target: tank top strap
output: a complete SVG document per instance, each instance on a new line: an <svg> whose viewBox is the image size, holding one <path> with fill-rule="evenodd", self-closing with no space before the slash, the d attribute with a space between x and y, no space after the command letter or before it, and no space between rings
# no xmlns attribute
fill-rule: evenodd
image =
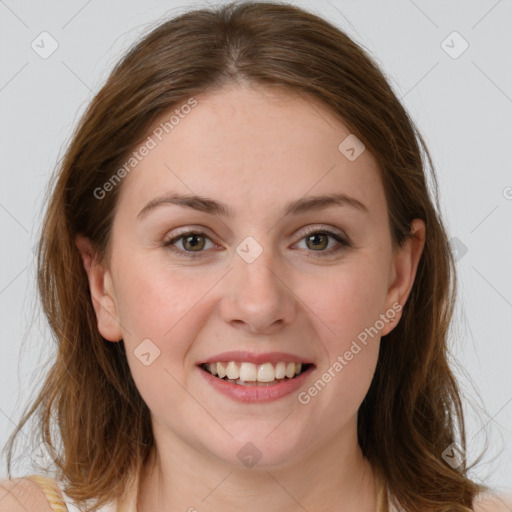
<svg viewBox="0 0 512 512"><path fill-rule="evenodd" d="M42 489L53 512L70 512L64 500L58 484L55 480L47 476L39 475L30 475L26 477L37 483Z"/></svg>

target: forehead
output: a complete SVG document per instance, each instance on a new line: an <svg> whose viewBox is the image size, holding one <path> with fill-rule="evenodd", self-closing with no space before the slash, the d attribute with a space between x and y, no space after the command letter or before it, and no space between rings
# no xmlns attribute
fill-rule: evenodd
<svg viewBox="0 0 512 512"><path fill-rule="evenodd" d="M364 150L354 161L349 160L339 149L340 144L351 135L349 128L321 103L305 95L261 87L229 86L220 90L195 96L193 102L185 100L157 119L145 142L150 149L123 181L119 207L135 208L163 193L174 192L214 197L230 205L235 212L265 209L276 203L286 203L303 196L340 192L352 195L367 205L382 203L383 194L377 162L368 150ZM180 105L195 104L194 108L180 109Z"/></svg>

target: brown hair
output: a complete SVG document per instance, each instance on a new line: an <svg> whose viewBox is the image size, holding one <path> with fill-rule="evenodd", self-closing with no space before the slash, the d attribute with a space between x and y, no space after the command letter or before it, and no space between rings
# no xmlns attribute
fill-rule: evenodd
<svg viewBox="0 0 512 512"><path fill-rule="evenodd" d="M66 494L78 501L93 499L97 507L124 493L133 474L140 471L154 445L149 412L132 379L122 343L108 343L98 331L87 278L75 241L78 232L89 238L103 259L108 253L109 237L120 184L99 201L93 194L122 165L130 151L142 141L157 118L197 94L217 89L232 81L280 88L321 101L361 140L378 161L387 200L394 247L400 246L410 234L410 222L417 217L426 222L426 240L415 281L400 323L383 340L374 379L358 413L358 439L364 454L385 480L390 496L409 511L471 511L474 497L484 488L469 480L466 461L453 470L442 458L443 451L457 440L465 452L465 430L459 388L448 365L447 334L455 302L455 266L439 211L438 191L431 158L421 136L371 57L342 31L317 16L291 5L261 2L239 2L213 9L194 10L164 22L142 39L119 62L82 117L57 174L45 216L38 256L38 282L43 308L58 343L57 357L36 399L9 440L8 471L10 476L13 440L30 417L37 411L38 431L55 456L56 476L67 481ZM433 204L425 179L421 147L432 171ZM62 446L58 449L50 431L54 413Z"/></svg>

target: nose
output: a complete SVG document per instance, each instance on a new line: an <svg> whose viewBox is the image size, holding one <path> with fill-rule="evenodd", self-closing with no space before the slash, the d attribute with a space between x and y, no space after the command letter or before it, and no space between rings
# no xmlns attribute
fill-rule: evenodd
<svg viewBox="0 0 512 512"><path fill-rule="evenodd" d="M225 287L221 303L221 314L224 321L238 328L243 328L252 333L271 334L276 331L291 323L296 313L297 300L287 281L287 273L274 257L271 250L265 250L250 264L236 253L234 257L233 268L226 278Z"/></svg>

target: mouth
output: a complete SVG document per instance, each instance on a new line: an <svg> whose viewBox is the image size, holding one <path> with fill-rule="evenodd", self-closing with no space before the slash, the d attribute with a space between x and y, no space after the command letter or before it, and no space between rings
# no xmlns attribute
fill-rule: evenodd
<svg viewBox="0 0 512 512"><path fill-rule="evenodd" d="M289 361L269 362L257 364L251 362L225 361L203 363L198 366L204 371L217 379L241 386L252 387L262 387L274 386L287 381L292 381L309 370L314 364Z"/></svg>

